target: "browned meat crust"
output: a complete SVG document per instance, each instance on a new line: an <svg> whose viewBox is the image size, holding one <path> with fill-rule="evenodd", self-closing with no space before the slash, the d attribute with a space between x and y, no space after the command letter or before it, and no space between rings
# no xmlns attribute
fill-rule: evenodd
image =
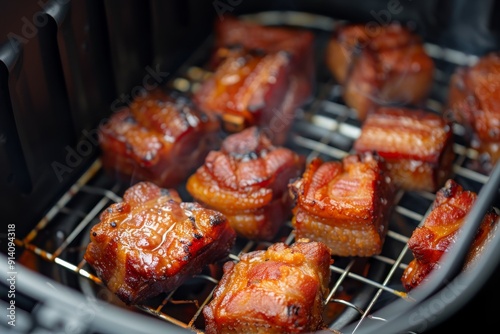
<svg viewBox="0 0 500 334"><path fill-rule="evenodd" d="M358 118L362 121L378 106L392 104L416 105L426 98L431 88L434 71L434 63L424 50L421 39L407 28L397 23L392 23L386 26L379 26L373 29L364 24L349 23L339 27L333 33L328 45L326 55L326 62L337 81L344 86L343 96L347 105L355 109Z"/></svg>
<svg viewBox="0 0 500 334"><path fill-rule="evenodd" d="M225 258L228 254L235 241L236 235L224 216L220 213L203 207L197 203L182 202L176 191L163 189L149 182L140 182L128 189L124 195L123 202L113 204L100 214L100 222L91 229L90 238L84 257L110 291L114 292L121 300L128 304L135 304L165 292L171 291L179 286L187 279L200 272L206 265Z"/></svg>
<svg viewBox="0 0 500 334"><path fill-rule="evenodd" d="M414 257L403 273L401 280L405 289L409 291L425 281L431 271L440 264L440 259L452 245L456 243L459 230L466 221L465 219L477 198L477 194L471 191L464 190L458 183L451 179L446 182L445 186L438 191L430 212L421 227L417 227L408 241L408 246ZM464 268L470 268L477 257L481 255L481 251L494 234L499 218L498 214L491 209L485 216L478 230L465 261Z"/></svg>
<svg viewBox="0 0 500 334"><path fill-rule="evenodd" d="M102 150L102 162L104 167L109 173L132 183L139 181L151 181L162 187L175 187L186 179L188 175L200 165L209 151L218 147L220 143L219 132L220 124L217 118L209 113L201 112L185 97L176 93L166 93L160 89L136 98L129 107L116 112L99 130L100 145Z"/></svg>
<svg viewBox="0 0 500 334"><path fill-rule="evenodd" d="M224 265L224 274L214 292L213 300L203 309L206 324L205 328L207 334L218 333L311 333L324 327L322 315L324 307L324 302L329 290L328 286L330 279L329 265L333 263L328 247L321 243L304 240L299 240L290 246L280 243L273 244L267 250L255 251L243 255L238 263L228 262Z"/></svg>
<svg viewBox="0 0 500 334"><path fill-rule="evenodd" d="M455 154L453 150L453 138L452 123L439 115L427 111L401 108L386 108L378 108L375 113L369 115L361 128L361 136L354 142L354 147L357 152L366 152L375 151L384 158L391 176L396 184L404 190L420 190L434 192L444 185L445 181L451 176Z"/></svg>

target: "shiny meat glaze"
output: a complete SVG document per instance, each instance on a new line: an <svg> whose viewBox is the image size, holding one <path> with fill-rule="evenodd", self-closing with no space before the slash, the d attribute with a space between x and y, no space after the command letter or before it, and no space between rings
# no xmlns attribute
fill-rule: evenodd
<svg viewBox="0 0 500 334"><path fill-rule="evenodd" d="M419 37L398 23L393 23L386 26L378 26L372 30L368 29L362 24L347 24L338 28L333 34L329 42L326 55L326 63L337 81L344 85L343 97L347 105L355 109L358 117L362 122L378 105L399 104L411 105L421 103L427 96L430 90L434 71L434 63L424 50L422 42Z"/></svg>
<svg viewBox="0 0 500 334"><path fill-rule="evenodd" d="M330 266L331 276L331 291L325 300L325 319L332 328L343 329L360 325L362 331L364 324L384 323L390 326L393 322L390 317L379 312L380 308L395 302L406 302L407 295L403 292L400 277L409 260L405 257L409 254L404 247L411 232L422 220L434 194L426 192L404 192L400 191L394 205L395 213L391 217L388 233L382 253L368 258L348 257L335 257L335 263ZM39 257L51 262L63 279L67 276L83 291L82 304L86 307L89 301L100 299L114 303L108 298L111 294L82 258L81 246L88 244L89 229L95 221L97 215L110 201L120 202L124 189L104 176L101 170L101 160L97 159L91 167L42 219L28 238L20 241L26 250L27 258ZM316 84L313 101L299 110L287 145L297 152L306 153L308 157L321 156L328 160L339 160L351 151L352 143L360 133L359 123L341 97L342 87L326 73L321 59L316 61L320 75ZM208 266L202 274L197 275L174 291L137 305L134 309L160 319L165 326L165 331L202 332L206 328L200 308L210 301L214 284L219 278L219 264ZM199 84L199 80L211 74L200 68L206 63L208 47L214 42L210 38L172 77L168 85L186 92L195 91ZM454 178L466 187L478 190L489 183L487 175L470 169L470 162L475 162L476 152L459 141L453 146L457 156L454 165ZM475 57L427 43L425 48L441 63L466 64ZM314 16L314 21L306 14L306 21L320 29L315 50L321 49L336 21L328 19L325 24L324 18ZM443 86L448 83L446 74L438 71L432 97L425 102L425 106L436 111L440 111ZM78 226L67 224L72 228L57 245L62 244L55 251L53 244L47 245L42 242L43 234L62 238L57 223L75 217ZM236 263L242 254L255 249L261 249L270 243L241 240L241 242L229 255ZM268 20L267 13L263 21L296 25L298 21L296 14L276 15L278 19ZM287 243L293 242L295 236L288 222L277 237ZM144 331L150 331L157 321L146 315L140 325ZM426 325L441 317L443 310L438 309L423 320ZM92 200L81 210L75 204L80 202L81 197ZM114 308L104 304L95 305L89 306L103 306L99 315L103 315ZM123 325L130 314L128 309L119 320ZM98 317L84 324L93 327ZM76 320L66 316L64 320L72 323ZM407 304L422 306L418 303L411 301ZM124 332L113 327L110 331ZM460 126L453 129L461 133ZM70 309L76 304L71 300ZM254 16L260 22L260 14ZM483 272L473 276L484 276Z"/></svg>
<svg viewBox="0 0 500 334"><path fill-rule="evenodd" d="M254 240L271 240L285 223L291 214L291 203L288 196L288 183L301 174L304 168L305 158L287 148L273 145L265 132L255 127L250 127L239 133L228 136L224 141L220 150L210 152L202 166L187 180L186 188L194 199L215 210L222 212L239 235Z"/></svg>
<svg viewBox="0 0 500 334"><path fill-rule="evenodd" d="M175 92L167 92L159 89L139 96L131 103L129 108L122 109L111 115L110 119L99 128L99 136L103 165L111 175L115 175L122 180L132 183L139 181L151 181L162 187L176 187L202 162L209 150L218 147L220 141L219 134L220 125L216 117L209 113L202 112L193 105L189 99Z"/></svg>
<svg viewBox="0 0 500 334"><path fill-rule="evenodd" d="M141 182L129 188L125 193L123 202L112 204L100 215L100 222L90 230L90 242L84 255L85 260L91 265L110 291L114 293L127 304L135 304L164 292L172 291L195 274L200 273L205 266L227 256L235 241L235 232L229 225L226 218L220 213L206 209L197 203L182 202L176 191L162 189L151 183Z"/></svg>
<svg viewBox="0 0 500 334"><path fill-rule="evenodd" d="M471 146L479 151L492 166L500 159L500 53L491 53L482 57L475 65L468 67L461 67L457 69L451 79L449 97L446 113L467 129L467 133Z"/></svg>
<svg viewBox="0 0 500 334"><path fill-rule="evenodd" d="M384 161L375 154L368 153L356 155L349 155L341 161L329 161L325 162L318 158L311 161L301 179L296 181L290 186L296 200L292 222L297 238L305 238L323 242L331 248L333 255L346 256L372 256L380 253L384 243L395 193L395 187L387 172Z"/></svg>

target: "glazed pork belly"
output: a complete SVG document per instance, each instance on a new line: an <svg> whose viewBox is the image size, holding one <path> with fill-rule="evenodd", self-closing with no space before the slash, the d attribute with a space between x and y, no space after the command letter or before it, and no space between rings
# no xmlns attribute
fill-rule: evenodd
<svg viewBox="0 0 500 334"><path fill-rule="evenodd" d="M84 258L109 290L116 294L125 304L137 304L162 293L172 291L194 275L200 273L205 266L214 262L225 259L235 242L236 234L229 224L225 216L218 212L204 208L199 203L183 202L176 191L161 188L149 182L140 182L127 189L121 202L113 204L101 213L99 223L92 227L90 233L90 242L87 247Z"/></svg>
<svg viewBox="0 0 500 334"><path fill-rule="evenodd" d="M334 31L328 43L326 55L326 62L334 77L343 87L343 97L346 104L355 110L357 118L362 121L378 106L391 105L417 105L426 98L431 88L434 71L434 62L426 53L420 37L416 34L401 24L395 22L385 26L370 27L364 24L351 23L342 25Z"/></svg>
<svg viewBox="0 0 500 334"><path fill-rule="evenodd" d="M313 48L314 35L309 31L288 28L268 27L232 18L217 22L215 49L209 66L214 70L213 75L206 79L194 94L194 99L198 106L203 110L217 113L222 120L223 128L230 133L237 132L254 125L266 128L274 144L283 145L295 116L295 110L311 96L314 77Z"/></svg>
<svg viewBox="0 0 500 334"><path fill-rule="evenodd" d="M493 165L500 159L500 52L485 54L475 65L468 67L459 67L452 76L449 89L448 104L446 112L455 121L463 125L466 130L466 136L471 146L479 152L481 160L490 165L485 168L489 171Z"/></svg>
<svg viewBox="0 0 500 334"><path fill-rule="evenodd" d="M453 134L451 121L445 120L442 116L428 111L403 108L395 108L381 107L374 113L370 114L362 125L360 137L354 142L354 148L358 153L375 151L385 159L387 167L392 178L396 185L405 190L425 191L434 192L442 187L451 174L455 155L453 148Z"/></svg>
<svg viewBox="0 0 500 334"><path fill-rule="evenodd" d="M273 145L269 138L263 130L254 126L229 136L223 141L221 149L209 153L203 165L192 175L188 179L185 187L195 200L210 208L222 212L239 235L252 240L271 240L291 215L291 200L288 194L288 182L300 176L304 169L305 158L287 148Z"/></svg>
<svg viewBox="0 0 500 334"><path fill-rule="evenodd" d="M405 270L401 279L403 285L408 292L426 281L427 277L435 267L439 267L441 258L456 242L460 229L466 221L466 216L470 211L477 197L476 193L465 189L451 178L437 193L430 212L421 226L415 229L408 242L408 246L414 257ZM481 256L481 252L494 235L499 221L499 215L491 208L485 215L466 256L463 269L471 268L475 260Z"/></svg>
<svg viewBox="0 0 500 334"><path fill-rule="evenodd" d="M375 154L367 153L347 155L342 161L324 161L319 158L314 158L308 165L302 177L291 184L290 189L295 200L292 223L294 227L296 238L307 238L324 243L330 247L333 255L344 256L357 256L366 257L378 254L382 251L395 195L395 187L388 173L384 160Z"/></svg>
<svg viewBox="0 0 500 334"><path fill-rule="evenodd" d="M299 240L290 246L283 243L275 243L266 250L259 250L242 255L239 262L226 262L223 268L223 275L216 288L211 302L204 307L205 329L207 334L223 333L312 333L325 327L323 320L324 300L328 294L330 277L329 265L333 263L330 252L327 246L321 243L307 240Z"/></svg>
<svg viewBox="0 0 500 334"><path fill-rule="evenodd" d="M220 145L220 124L216 116L199 110L188 98L176 92L167 92L159 89L136 97L129 107L123 108L111 115L108 121L99 128L99 136L103 166L110 173L125 181L133 183L140 181L151 181L162 187L175 187L187 178L202 162L210 150L216 148Z"/></svg>

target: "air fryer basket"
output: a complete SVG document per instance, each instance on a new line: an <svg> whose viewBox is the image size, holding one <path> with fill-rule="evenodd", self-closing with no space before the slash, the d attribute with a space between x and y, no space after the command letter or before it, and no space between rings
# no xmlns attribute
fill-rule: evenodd
<svg viewBox="0 0 500 334"><path fill-rule="evenodd" d="M43 173L40 182L58 185L46 191L54 201L38 197L43 204L51 204L31 225L29 216L24 216L24 223L13 216L7 223L15 224L15 248L7 241L8 248L0 254L2 289L8 293L15 289L15 327L1 323L6 328L17 332L118 333L183 333L203 330L202 308L210 300L212 291L221 275L220 264L212 265L171 293L160 296L144 305L126 307L103 286L83 259L90 227L97 223L99 213L110 204L121 200L122 193L130 184L114 180L102 170L97 148L87 155L73 155L81 160L67 173L61 173L48 180ZM472 299L498 266L500 258L500 241L497 235L484 252L474 271L457 274L460 262L484 213L490 204L499 207L500 164L489 173L477 169L478 155L462 139L463 129L458 125L454 128L456 157L452 177L465 188L479 192L478 201L468 218L470 222L461 234L461 241L447 254L442 268L432 275L432 281L408 295L402 290L400 278L411 257L405 245L414 228L422 222L434 197L433 193L400 191L382 254L369 258L335 258L325 316L331 328L346 333L420 333L443 321ZM156 75L159 84L183 91L195 89L205 72L203 65L209 55L213 35L202 36L190 30L188 17L177 17L178 24L187 28L183 42L167 32L156 34L154 29L143 27L139 34L152 41L142 41L134 34L129 41L117 30L127 19L136 15L140 19L148 16L147 10L134 0L121 12L117 3L88 1L84 5L65 0L48 1L42 11L49 23L39 30L39 41L56 46L65 59L54 74L73 84L66 88L69 97L54 109L72 110L71 123L79 137L65 140L64 155L49 151L50 162L63 161L74 146L74 151L94 139L96 124L127 99L114 96L113 91L134 93L134 89L144 88L144 75ZM292 130L286 145L310 159L316 155L328 160L340 159L352 150L352 145L360 132L360 123L343 103L340 86L332 79L324 64L324 48L332 29L343 20L375 20L386 8L386 2L372 1L374 15L364 17L352 12L361 2L344 2L342 16L335 16L336 6L332 4L323 11L320 1L282 5L288 10L279 10L259 0L250 5L244 1L214 1L200 7L213 11L213 17L200 19L200 25L241 12L242 18L265 24L299 26L311 29L316 35L316 80L313 98L297 111ZM438 66L431 95L424 108L439 113L446 98L449 77L456 66L474 63L479 55L498 46L491 42L462 45L450 30L452 19L441 34L427 39L426 49ZM12 150L26 147L25 134L15 125L23 122L22 116L8 117L3 115L2 122L18 130L2 128L3 133L21 138L6 154L9 163L7 190L17 188L27 197L38 190L31 171L30 177L29 159L12 158ZM110 42L109 49L86 44L89 52L79 58L74 53L68 33L78 24L69 19L79 9L87 14L99 13L89 25L83 37L72 31L76 41L102 39L97 30L107 30ZM91 61L100 61L108 81L96 83L102 90L76 85L79 80L93 80L82 66ZM159 1L151 1L148 10L155 12L153 25L160 24L158 12L166 8L183 13L202 3L194 1L166 5ZM427 3L393 18L421 23L423 34L429 35L431 29L415 12L431 14L437 9ZM5 78L13 77L22 65L11 56L15 45L11 44L0 47L0 59L5 65ZM239 240L228 258L237 262L240 253L265 248L270 244ZM7 80L1 81L4 110L14 110L19 101L11 100L9 90L17 83ZM274 241L294 242L293 230L289 221ZM161 38L184 46L184 54L174 54L157 41ZM125 54L130 47L148 48L148 42L154 45L155 57L148 57L150 50L138 51L129 60ZM84 115L75 111L98 107L100 112ZM2 308L9 310L12 297L2 299ZM80 95L98 97L95 102L76 99ZM59 94L62 87L48 89L47 94ZM187 192L180 186L180 195L189 200ZM438 7L443 9L452 2L442 1ZM10 267L9 258L15 254L15 265ZM70 131L58 135L71 138ZM60 30L56 41L50 36ZM140 70L140 62L150 64ZM465 2L456 1L457 5L467 6ZM134 75L124 73L130 68Z"/></svg>

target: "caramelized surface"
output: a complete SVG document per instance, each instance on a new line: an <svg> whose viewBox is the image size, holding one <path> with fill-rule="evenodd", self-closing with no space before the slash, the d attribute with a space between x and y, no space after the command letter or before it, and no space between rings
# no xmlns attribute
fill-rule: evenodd
<svg viewBox="0 0 500 334"><path fill-rule="evenodd" d="M401 104L406 105L417 104L426 98L432 83L434 68L434 64L432 60L426 53L419 37L405 27L397 23L393 23L386 26L379 26L368 29L367 24L350 24L339 27L332 36L327 49L326 60L328 66L339 83L344 85L344 99L347 105L356 109L358 118L363 121L378 105Z"/></svg>
<svg viewBox="0 0 500 334"><path fill-rule="evenodd" d="M357 155L349 155L341 161L332 161L324 162L317 157L311 161L302 177L289 186L297 201L293 210L294 216L292 221L297 237L303 237L324 242L332 249L332 254L343 256L370 256L381 252L386 233L395 190L393 183L387 173L385 162L376 155L368 153Z"/></svg>
<svg viewBox="0 0 500 334"><path fill-rule="evenodd" d="M439 262L444 253L457 241L459 230L465 222L466 217L477 198L477 194L471 191L464 190L458 183L451 179L446 182L445 186L438 191L430 212L421 227L417 227L408 241L408 246L414 257L405 271L401 280L407 292L423 282L434 267L439 266ZM467 256L464 267L471 266L475 258L480 255L482 249L496 227L499 217L495 212L490 211L485 216Z"/></svg>
<svg viewBox="0 0 500 334"><path fill-rule="evenodd" d="M191 195L198 201L225 214L238 234L250 239L271 240L290 215L291 204L288 195L288 182L300 175L304 167L304 157L300 156L287 148L272 145L265 133L256 127L250 127L241 132L228 136L224 141L220 150L209 152L204 164L187 181L186 188Z"/></svg>
<svg viewBox="0 0 500 334"><path fill-rule="evenodd" d="M160 90L156 90L136 98L131 104L129 108L124 108L113 114L108 121L100 129L99 135L103 165L110 172L131 183L139 181L151 181L162 187L175 187L202 163L209 150L218 147L219 143L218 133L220 125L216 117L208 113L201 112L185 97L172 93L168 94Z"/></svg>
<svg viewBox="0 0 500 334"><path fill-rule="evenodd" d="M362 126L360 137L354 142L354 149L358 152L366 152L375 151L385 159L392 178L396 184L406 190L422 190L433 192L439 189L451 175L454 157L452 124L439 115L424 111L402 108L391 108L386 107L377 109L375 113L369 115Z"/></svg>
<svg viewBox="0 0 500 334"><path fill-rule="evenodd" d="M450 83L450 87L447 112L452 116L454 120L461 124L467 129L469 138L472 146L480 152L492 165L500 159L500 53L491 53L482 57L476 65L470 67L458 68L452 78Z"/></svg>
<svg viewBox="0 0 500 334"><path fill-rule="evenodd" d="M215 290L212 301L203 309L206 325L206 333L304 333L313 332L324 327L322 316L324 306L323 302L328 293L328 286L330 279L329 265L333 262L328 248L323 244L302 239L290 246L280 243L273 244L267 250L251 252L243 255L238 263L228 262L224 265L224 274Z"/></svg>
<svg viewBox="0 0 500 334"><path fill-rule="evenodd" d="M149 182L139 182L124 193L123 202L112 204L100 216L100 222L91 229L90 238L84 257L106 286L127 304L134 304L155 296L161 293L173 290L179 286L187 279L200 272L206 265L224 258L229 252L235 241L235 232L229 225L225 216L218 212L204 208L198 203L182 202L176 191L163 189Z"/></svg>
<svg viewBox="0 0 500 334"><path fill-rule="evenodd" d="M216 23L216 33L215 50L209 65L214 70L214 75L206 80L194 95L195 102L203 109L220 114L225 129L229 132L238 132L247 127L256 125L266 129L273 143L279 145L284 144L288 131L295 116L295 110L311 96L314 77L313 49L314 35L309 31L296 29L265 26L230 17Z"/></svg>

